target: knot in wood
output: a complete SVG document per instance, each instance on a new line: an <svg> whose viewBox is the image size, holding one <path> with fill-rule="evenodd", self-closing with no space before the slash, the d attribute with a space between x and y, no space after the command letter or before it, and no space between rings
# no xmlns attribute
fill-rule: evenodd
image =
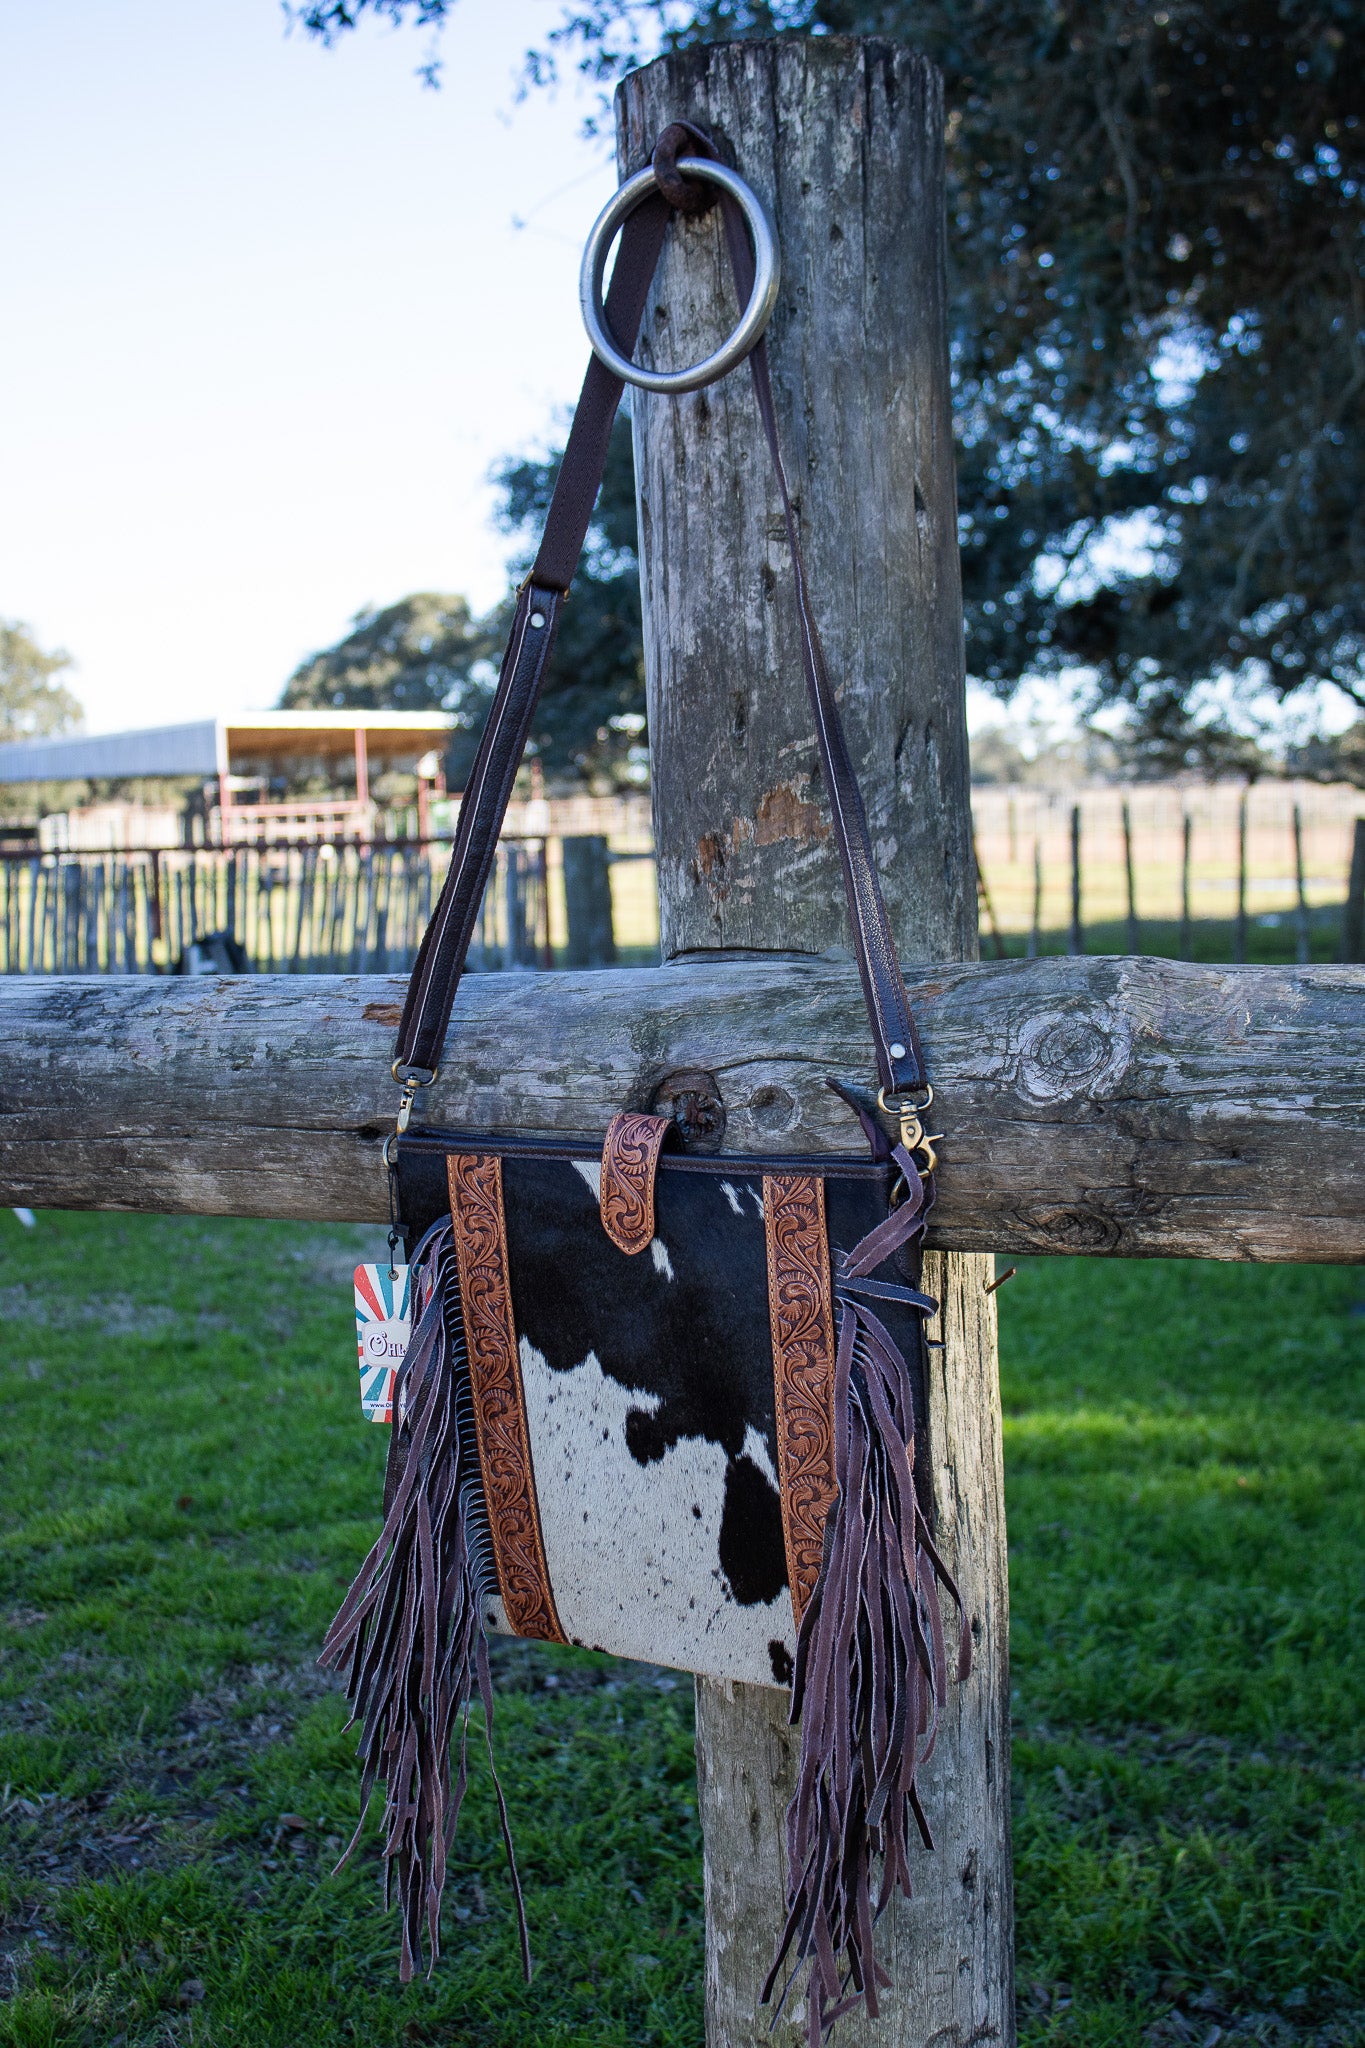
<svg viewBox="0 0 1365 2048"><path fill-rule="evenodd" d="M1033 1102L1053 1104L1077 1097L1095 1098L1111 1092L1128 1065L1132 1042L1126 1022L1095 1006L1069 1006L1064 1009L1047 1011L1029 1020L1020 1032L1014 1082L1019 1092Z"/></svg>
<svg viewBox="0 0 1365 2048"><path fill-rule="evenodd" d="M1123 1235L1122 1224L1117 1217L1098 1207L1075 1206L1038 1211L1029 1221L1038 1238L1038 1250L1056 1253L1070 1252L1096 1255L1118 1252Z"/></svg>

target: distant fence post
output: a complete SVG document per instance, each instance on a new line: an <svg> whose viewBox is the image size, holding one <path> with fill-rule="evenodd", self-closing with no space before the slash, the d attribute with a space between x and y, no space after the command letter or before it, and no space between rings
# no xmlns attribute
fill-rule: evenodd
<svg viewBox="0 0 1365 2048"><path fill-rule="evenodd" d="M503 884L505 927L503 967L508 969L526 964L528 947L526 891L521 847L508 843L503 850Z"/></svg>
<svg viewBox="0 0 1365 2048"><path fill-rule="evenodd" d="M1301 806L1295 802L1292 814L1296 896L1296 957L1298 964L1307 964L1311 959L1311 921L1305 886Z"/></svg>
<svg viewBox="0 0 1365 2048"><path fill-rule="evenodd" d="M566 966L573 969L613 965L617 959L610 880L610 861L607 838L598 834L563 838L561 842L567 925Z"/></svg>
<svg viewBox="0 0 1365 2048"><path fill-rule="evenodd" d="M1247 956L1247 863L1248 797L1244 791L1239 804L1238 822L1237 908L1234 935L1233 957L1236 963L1244 964Z"/></svg>
<svg viewBox="0 0 1365 2048"><path fill-rule="evenodd" d="M975 834L973 831L972 852L979 911L983 913L990 936L994 958L1004 959L1008 953L997 920L991 895L980 860Z"/></svg>
<svg viewBox="0 0 1365 2048"><path fill-rule="evenodd" d="M1122 824L1125 864L1127 925L1127 953L1134 955L1141 951L1140 928L1136 903L1131 812L1129 803L1126 798L1122 804Z"/></svg>
<svg viewBox="0 0 1365 2048"><path fill-rule="evenodd" d="M1068 950L1071 955L1080 956L1084 950L1082 919L1081 850L1081 806L1073 803L1070 816L1071 901L1071 917Z"/></svg>
<svg viewBox="0 0 1365 2048"><path fill-rule="evenodd" d="M1365 816L1355 820L1353 843L1343 924L1341 956L1344 963L1359 963L1365 961Z"/></svg>

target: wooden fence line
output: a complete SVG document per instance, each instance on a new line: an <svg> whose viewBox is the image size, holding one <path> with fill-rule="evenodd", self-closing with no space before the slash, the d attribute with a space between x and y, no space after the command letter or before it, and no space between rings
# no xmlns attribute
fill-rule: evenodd
<svg viewBox="0 0 1365 2048"><path fill-rule="evenodd" d="M450 856L445 844L383 846L240 848L7 856L0 860L0 973L149 973L175 968L195 941L227 933L241 946L254 972L399 973L411 968ZM502 842L468 962L474 971L550 964L546 842Z"/></svg>
<svg viewBox="0 0 1365 2048"><path fill-rule="evenodd" d="M1355 823L1365 812L1365 792L1350 787L1275 780L1257 783L1108 785L1067 789L982 784L972 794L977 847L1001 931L1021 938L1049 929L1076 951L1079 928L1109 927L1107 946L1141 952L1143 927L1166 925L1166 942L1188 955L1192 924L1224 924L1232 958L1246 957L1250 928L1271 920L1283 926L1290 957L1303 952L1305 934L1338 916L1347 888ZM1083 917L1074 917L1078 865ZM1078 862L1072 855L1075 835L1080 841Z"/></svg>
<svg viewBox="0 0 1365 2048"><path fill-rule="evenodd" d="M1284 957L1308 961L1325 922L1332 928L1331 950L1350 961L1363 951L1348 882L1359 793L1278 787L1251 792L1141 786L1067 793L985 788L972 793L984 945L999 958L1015 950L1036 958L1048 930L1070 951L1193 952L1194 926L1222 926L1227 958L1245 960L1251 923L1282 925ZM257 972L401 972L410 967L446 871L448 842L14 853L0 855L0 973L143 973L173 969L193 940L229 931ZM634 811L610 851L607 833L510 835L503 841L471 953L473 970L610 964L622 943L639 951L655 932L652 872L635 883L622 928L613 929L609 869L623 859L653 866L647 838ZM584 800L584 825L623 826L605 799Z"/></svg>

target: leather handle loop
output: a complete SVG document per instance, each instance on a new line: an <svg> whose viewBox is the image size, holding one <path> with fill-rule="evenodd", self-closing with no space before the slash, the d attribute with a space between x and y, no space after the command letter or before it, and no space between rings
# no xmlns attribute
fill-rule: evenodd
<svg viewBox="0 0 1365 2048"><path fill-rule="evenodd" d="M647 1250L655 1234L655 1182L660 1154L666 1142L677 1139L678 1128L673 1118L623 1111L612 1118L605 1137L600 1170L599 1207L603 1228L610 1240L628 1257Z"/></svg>
<svg viewBox="0 0 1365 2048"><path fill-rule="evenodd" d="M535 562L519 596L494 700L464 792L449 870L410 979L395 1052L398 1064L434 1070L439 1064L454 1000L515 779L551 656L560 614L580 556L605 466L609 437L624 385L594 355L586 374ZM856 954L882 1090L898 1095L924 1086L924 1066L874 861L867 821L813 612L794 505L778 439L766 345L760 338L749 357L756 402L776 474L792 560L803 664L843 875ZM752 291L754 266L742 215L735 200L680 174L679 155L718 157L712 140L690 123L676 122L663 129L652 156L659 185L625 221L604 311L626 354L634 347L671 212L696 213L719 197L738 300L744 306Z"/></svg>

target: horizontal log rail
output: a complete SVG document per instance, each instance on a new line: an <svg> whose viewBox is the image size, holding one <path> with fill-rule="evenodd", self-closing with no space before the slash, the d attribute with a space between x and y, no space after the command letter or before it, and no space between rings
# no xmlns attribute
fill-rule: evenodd
<svg viewBox="0 0 1365 2048"><path fill-rule="evenodd" d="M937 1091L934 1128L945 1130L933 1243L946 1249L1335 1261L1365 1260L1365 970L1357 967L1243 968L1099 957L920 967L909 981ZM0 1202L19 1205L367 1221L387 1216L380 1148L395 1108L387 1064L404 985L395 977L13 978L0 987ZM620 1106L647 1107L670 1072L699 1068L717 1077L726 1107L725 1151L857 1150L859 1135L823 1077L868 1075L866 1023L853 970L821 961L745 961L578 974L469 976L461 987L444 1076L421 1105L427 1122L487 1130L600 1131Z"/></svg>

